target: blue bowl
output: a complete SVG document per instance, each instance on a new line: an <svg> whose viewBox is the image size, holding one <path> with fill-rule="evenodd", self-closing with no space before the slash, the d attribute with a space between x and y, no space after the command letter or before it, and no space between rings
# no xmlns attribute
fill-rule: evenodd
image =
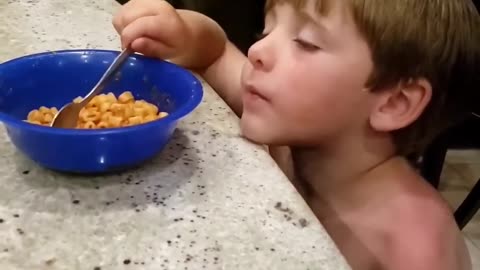
<svg viewBox="0 0 480 270"><path fill-rule="evenodd" d="M170 114L165 118L141 125L111 129L93 130L61 129L35 125L23 121L29 112L42 106L60 108L78 96L83 96L89 92L99 79L119 52L103 50L66 50L30 55L8 61L0 65L0 121L4 123L8 135L18 150L40 165L53 170L74 173L103 173L123 170L135 167L152 158L162 150L169 141L179 120L193 111L199 104L203 96L203 89L200 81L188 71L171 63L135 54L129 57L115 78L109 84L104 93L112 92L117 96L125 91L131 91L136 99L143 99L158 106L162 110Z"/></svg>

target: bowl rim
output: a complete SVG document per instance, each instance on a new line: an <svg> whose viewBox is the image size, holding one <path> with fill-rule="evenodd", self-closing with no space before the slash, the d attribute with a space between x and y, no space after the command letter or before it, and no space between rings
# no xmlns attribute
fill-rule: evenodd
<svg viewBox="0 0 480 270"><path fill-rule="evenodd" d="M122 133L135 130L146 129L161 124L166 125L177 121L189 114L201 103L204 93L203 86L200 80L187 69L162 59L152 58L136 53L128 57L130 58L134 57L139 60L145 59L158 61L177 69L184 71L186 75L190 77L194 83L192 85L194 91L191 97L188 101L173 112L164 118L159 119L146 123L125 127L102 129L73 129L55 128L47 126L42 126L29 123L23 120L19 120L5 113L0 112L0 122L2 122L7 126L13 126L20 128L37 132L68 135L83 136L95 136ZM97 52L119 54L121 51L102 49L63 49L65 50L48 51L20 56L6 61L0 64L0 69L5 66L21 60L48 55L80 53L88 52L93 53Z"/></svg>

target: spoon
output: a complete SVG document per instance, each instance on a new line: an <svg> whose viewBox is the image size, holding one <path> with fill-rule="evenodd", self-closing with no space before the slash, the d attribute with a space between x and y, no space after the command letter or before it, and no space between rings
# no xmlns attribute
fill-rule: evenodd
<svg viewBox="0 0 480 270"><path fill-rule="evenodd" d="M81 109L87 105L95 96L102 92L106 85L113 76L120 66L124 63L131 51L129 48L125 48L114 60L113 62L98 82L88 94L78 103L73 102L65 105L59 111L55 116L50 126L58 128L76 128L79 115Z"/></svg>

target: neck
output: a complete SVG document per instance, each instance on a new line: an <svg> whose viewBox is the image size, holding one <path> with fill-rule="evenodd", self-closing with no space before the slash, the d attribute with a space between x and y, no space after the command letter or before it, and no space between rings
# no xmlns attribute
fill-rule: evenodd
<svg viewBox="0 0 480 270"><path fill-rule="evenodd" d="M296 176L308 187L307 200L317 201L319 205L334 209L343 208L350 209L358 206L370 196L369 185L365 179L371 179L366 175L370 175L382 165L394 159L395 153L395 148L390 136L379 134L372 136L363 136L369 139L358 140L359 136L354 136L332 140L329 145L312 148L292 148L292 156L294 163Z"/></svg>

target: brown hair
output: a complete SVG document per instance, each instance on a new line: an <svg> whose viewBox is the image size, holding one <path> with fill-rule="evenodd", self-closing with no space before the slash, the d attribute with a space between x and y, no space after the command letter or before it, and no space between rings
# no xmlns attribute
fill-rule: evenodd
<svg viewBox="0 0 480 270"><path fill-rule="evenodd" d="M346 0L358 29L370 46L375 67L367 83L368 87L374 91L384 89L413 79L424 78L429 81L433 89L432 99L421 116L412 124L404 129L392 132L399 154L404 155L419 153L438 135L453 124L457 123L469 115L475 105L480 106L479 84L480 72L480 16L471 0ZM270 10L276 3L288 3L299 9L303 7L308 0L266 0L266 11ZM328 14L331 4L339 0L316 0L316 10L323 15Z"/></svg>

